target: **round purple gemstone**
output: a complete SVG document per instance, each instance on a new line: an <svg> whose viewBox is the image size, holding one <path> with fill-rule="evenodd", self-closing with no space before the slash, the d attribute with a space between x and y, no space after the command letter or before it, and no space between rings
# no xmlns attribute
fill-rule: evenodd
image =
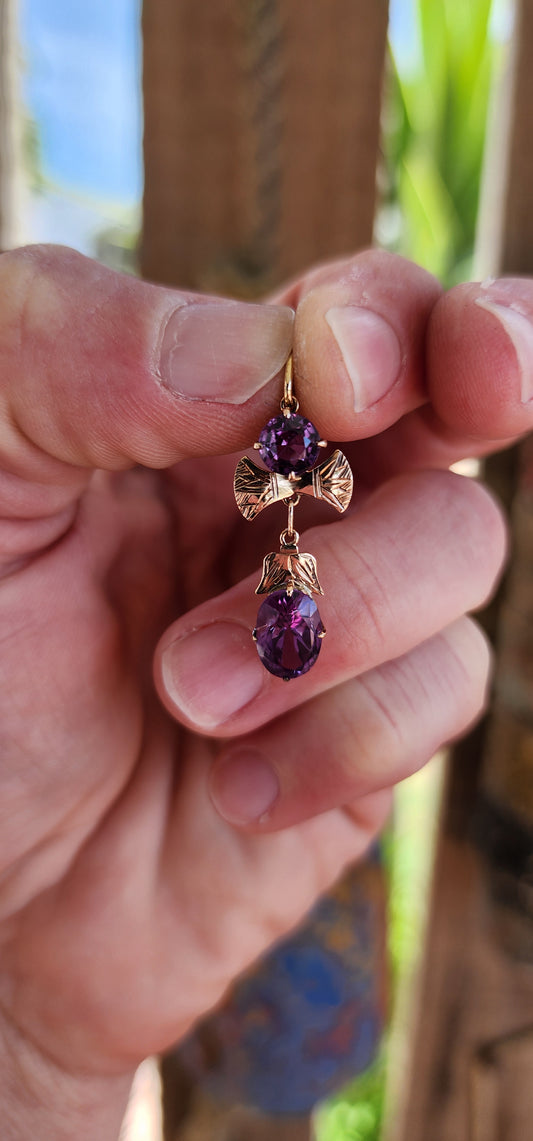
<svg viewBox="0 0 533 1141"><path fill-rule="evenodd" d="M277 677L288 680L305 674L315 663L321 648L321 639L324 629L316 603L310 596L296 589L289 595L286 590L279 590L269 595L263 602L258 612L256 628L254 632L258 653L266 669Z"/></svg>
<svg viewBox="0 0 533 1141"><path fill-rule="evenodd" d="M316 463L319 454L318 443L320 438L318 431L310 421L297 414L276 416L270 419L260 433L259 440L261 457L269 470L287 476L293 473L299 473L309 469Z"/></svg>

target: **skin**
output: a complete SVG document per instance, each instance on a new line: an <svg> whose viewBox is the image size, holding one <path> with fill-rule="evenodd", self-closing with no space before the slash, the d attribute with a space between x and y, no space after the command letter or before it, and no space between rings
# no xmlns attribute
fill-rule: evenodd
<svg viewBox="0 0 533 1141"><path fill-rule="evenodd" d="M116 1138L133 1070L142 1058L175 1042L220 998L232 978L301 917L319 893L365 850L386 820L392 786L475 720L484 705L489 666L486 641L467 613L483 604L493 588L505 555L505 530L499 509L483 487L445 470L458 458L494 450L531 429L533 409L523 398L526 357L518 353L498 315L477 304L485 286L460 286L444 297L430 275L400 259L373 252L313 271L274 299L295 309L295 363L301 407L327 439L342 441L358 478L354 509L340 522L307 504L305 546L316 555L327 593L319 604L329 635L312 672L287 686L263 673L258 693L226 716L234 672L221 661L204 685L214 650L183 670L182 648L191 631L230 629L236 665L247 683L258 661L248 635L254 621L259 563L278 527L266 513L252 527L238 518L231 490L235 461L278 407L282 379L265 349L264 383L248 401L223 401L233 370L221 368L218 400L184 399L164 385L154 363L163 315L185 300L180 295L119 276L67 250L35 247L0 258L0 615L0 1092L7 1138ZM352 304L388 317L399 341L402 362L392 390L356 414L349 376L324 314ZM253 816L257 785L245 786L250 758L274 765L280 791L268 812ZM533 312L533 287L524 281L490 285L509 305L518 298L525 321Z"/></svg>

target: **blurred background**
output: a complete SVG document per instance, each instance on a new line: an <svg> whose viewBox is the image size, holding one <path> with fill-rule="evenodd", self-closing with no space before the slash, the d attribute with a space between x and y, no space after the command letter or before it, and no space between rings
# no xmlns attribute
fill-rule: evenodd
<svg viewBox="0 0 533 1141"><path fill-rule="evenodd" d="M88 5L65 0L19 0L16 22L19 155L13 177L16 187L9 222L9 244L58 241L126 272L138 273L143 191L143 128L141 0L92 0ZM389 11L388 48L383 82L374 237L376 244L417 260L449 286L479 273L480 192L487 155L484 142L508 57L515 6L507 0L392 0ZM409 1069L410 1038L420 997L421 970L434 856L445 778L445 762L441 756L397 790L395 819L384 846L389 899L388 944L392 968L391 1018L382 1048L373 1066L319 1108L313 1124L320 1141L376 1141L390 1135L412 1073ZM158 1084L152 1067L143 1070L124 1136L131 1141L152 1141L157 1127L152 1108Z"/></svg>
<svg viewBox="0 0 533 1141"><path fill-rule="evenodd" d="M20 0L18 17L24 165L17 220L18 237L25 241L58 241L110 263L135 269L135 250L140 228L143 181L140 0L93 0L89 6L64 0ZM392 0L389 11L390 54L384 98L380 198L375 230L376 243L414 258L448 283L471 277L489 92L503 44L510 39L512 0Z"/></svg>

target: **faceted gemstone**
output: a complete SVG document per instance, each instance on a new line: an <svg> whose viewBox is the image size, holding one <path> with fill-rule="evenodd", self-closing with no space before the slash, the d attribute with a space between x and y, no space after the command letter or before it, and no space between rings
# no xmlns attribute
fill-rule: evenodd
<svg viewBox="0 0 533 1141"><path fill-rule="evenodd" d="M270 419L260 433L259 440L261 457L269 470L287 476L293 473L300 473L309 469L316 463L319 454L318 443L320 438L317 429L310 421L297 414L277 416Z"/></svg>
<svg viewBox="0 0 533 1141"><path fill-rule="evenodd" d="M288 680L300 676L308 671L316 661L321 647L321 639L324 629L316 603L309 595L297 590L290 594L285 590L278 590L267 596L260 607L254 632L258 653L266 669L277 677Z"/></svg>

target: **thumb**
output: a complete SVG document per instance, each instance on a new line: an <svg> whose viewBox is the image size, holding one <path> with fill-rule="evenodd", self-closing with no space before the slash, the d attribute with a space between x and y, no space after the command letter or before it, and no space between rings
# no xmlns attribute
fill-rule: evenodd
<svg viewBox="0 0 533 1141"><path fill-rule="evenodd" d="M135 463L161 468L189 456L229 452L249 443L274 405L279 385L274 382L291 349L293 313L289 307L244 303L174 291L116 273L66 248L38 246L5 253L0 260L0 468L18 478L61 482L62 464L118 470ZM50 475L50 457L55 474Z"/></svg>

